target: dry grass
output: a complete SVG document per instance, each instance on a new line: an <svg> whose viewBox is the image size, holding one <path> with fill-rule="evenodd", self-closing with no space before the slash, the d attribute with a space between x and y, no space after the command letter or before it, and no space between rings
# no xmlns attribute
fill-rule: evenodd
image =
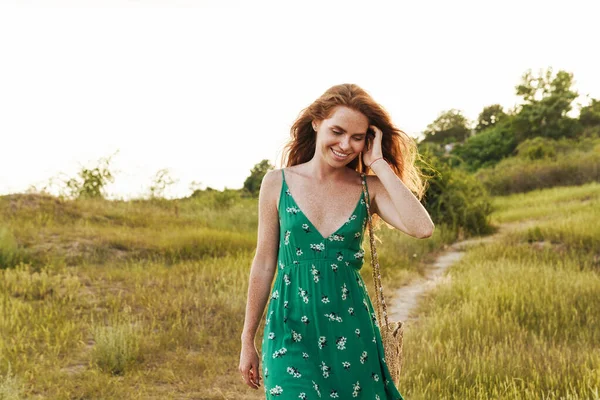
<svg viewBox="0 0 600 400"><path fill-rule="evenodd" d="M18 399L260 399L264 394L244 386L237 369L250 265L254 256L256 233L256 200L242 199L228 209L211 209L200 200L172 202L132 202L66 201L29 195L0 197L0 225L5 237L4 246L28 261L0 269L0 389ZM547 204L536 216L546 221L507 237L506 242L474 248L460 264L451 269L452 280L438 287L421 307L423 318L406 333L406 366L400 390L408 399L495 398L598 398L598 333L589 327L598 324L598 267L594 252L600 234L585 224L599 217L593 206L598 198L599 187L592 186L543 192L497 200L496 221L518 221L534 213L543 198ZM377 246L387 292L419 276L425 263L454 238L438 226L433 238L420 241L384 227L378 234L384 241ZM367 257L361 273L373 294L368 241L364 242ZM557 220L557 209L569 212L569 219Z"/></svg>

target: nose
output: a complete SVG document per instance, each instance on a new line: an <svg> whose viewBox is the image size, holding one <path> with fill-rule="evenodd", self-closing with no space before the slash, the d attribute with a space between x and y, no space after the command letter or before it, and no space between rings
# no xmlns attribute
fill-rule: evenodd
<svg viewBox="0 0 600 400"><path fill-rule="evenodd" d="M339 145L341 150L345 151L350 148L349 141L350 140L348 137L344 136L344 137L340 139Z"/></svg>

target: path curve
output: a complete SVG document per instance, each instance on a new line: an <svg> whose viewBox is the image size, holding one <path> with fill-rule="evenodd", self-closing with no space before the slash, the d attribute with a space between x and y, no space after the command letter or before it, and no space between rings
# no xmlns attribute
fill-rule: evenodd
<svg viewBox="0 0 600 400"><path fill-rule="evenodd" d="M391 299L387 301L388 319L395 321L403 321L406 327L413 321L417 319L413 312L425 293L437 286L440 282L448 280L449 276L444 273L448 268L460 260L468 247L479 244L493 241L507 232L532 225L535 221L529 221L501 224L498 228L497 232L491 235L463 240L452 244L436 258L434 262L427 266L423 276L396 290L392 295Z"/></svg>

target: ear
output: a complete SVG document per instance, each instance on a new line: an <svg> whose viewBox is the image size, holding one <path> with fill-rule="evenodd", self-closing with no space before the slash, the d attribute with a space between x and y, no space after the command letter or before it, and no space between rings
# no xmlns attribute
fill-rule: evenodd
<svg viewBox="0 0 600 400"><path fill-rule="evenodd" d="M312 128L315 132L317 131L319 127L319 123L315 120L313 120L312 123Z"/></svg>

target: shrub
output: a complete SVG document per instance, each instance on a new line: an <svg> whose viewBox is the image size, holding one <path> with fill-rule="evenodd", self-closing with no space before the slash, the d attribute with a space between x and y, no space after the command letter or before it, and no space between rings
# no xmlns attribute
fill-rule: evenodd
<svg viewBox="0 0 600 400"><path fill-rule="evenodd" d="M428 181L429 185L424 198L424 205L430 214L434 223L446 225L452 230L472 235L490 232L489 217L492 211L491 200L484 186L463 170L452 168L442 159L437 157L430 153L423 153L426 163L421 162L422 172L431 177Z"/></svg>
<svg viewBox="0 0 600 400"><path fill-rule="evenodd" d="M14 236L11 231L4 227L0 227L0 268L6 268L11 267L18 264L22 257L22 252L18 246L17 242Z"/></svg>
<svg viewBox="0 0 600 400"><path fill-rule="evenodd" d="M4 375L0 375L0 400L21 400L21 390L19 382L15 376L11 374L10 366L8 372Z"/></svg>
<svg viewBox="0 0 600 400"><path fill-rule="evenodd" d="M600 181L600 152L592 153L581 153L577 152L554 160L544 159L533 161L517 158L509 160L490 169L482 169L476 174L476 178L494 195L501 195L525 192L537 189L559 186L579 185L590 182Z"/></svg>
<svg viewBox="0 0 600 400"><path fill-rule="evenodd" d="M92 356L93 363L101 370L116 375L123 375L137 361L139 354L139 337L133 325L127 322L119 322L112 326L99 326L94 328L93 332L95 343Z"/></svg>
<svg viewBox="0 0 600 400"><path fill-rule="evenodd" d="M513 132L507 124L497 124L467 139L465 143L457 145L452 152L462 160L467 170L473 172L480 168L493 165L512 154L516 146L516 140Z"/></svg>
<svg viewBox="0 0 600 400"><path fill-rule="evenodd" d="M542 138L543 137L538 137L526 140L518 145L516 150L519 157L531 160L536 160L548 158L549 159L556 159L556 150L552 143L550 143L555 141Z"/></svg>

